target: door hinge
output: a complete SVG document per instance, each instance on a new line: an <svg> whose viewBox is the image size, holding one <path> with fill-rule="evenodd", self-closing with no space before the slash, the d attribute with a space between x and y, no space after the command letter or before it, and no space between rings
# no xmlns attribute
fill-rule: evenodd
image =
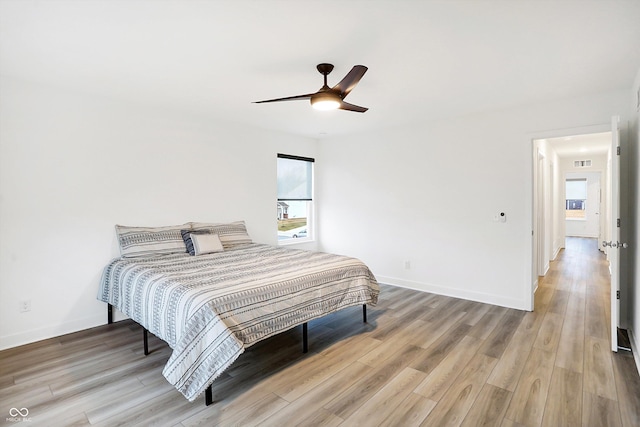
<svg viewBox="0 0 640 427"><path fill-rule="evenodd" d="M620 299L620 290L617 290L616 293L616 299Z"/></svg>
<svg viewBox="0 0 640 427"><path fill-rule="evenodd" d="M621 146L617 146L616 152L617 150L617 155L620 155L621 153Z"/></svg>
<svg viewBox="0 0 640 427"><path fill-rule="evenodd" d="M620 228L621 226L621 221L619 217L617 220L617 228Z"/></svg>

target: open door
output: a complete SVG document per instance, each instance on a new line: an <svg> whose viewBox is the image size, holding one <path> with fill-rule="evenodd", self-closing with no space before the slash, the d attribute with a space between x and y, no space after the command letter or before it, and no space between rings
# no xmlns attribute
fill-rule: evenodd
<svg viewBox="0 0 640 427"><path fill-rule="evenodd" d="M611 164L609 172L611 195L611 216L610 220L611 240L602 242L603 246L607 248L607 254L610 262L611 284L611 347L614 352L618 352L618 344L617 333L619 324L620 272L620 258L619 249L626 248L628 244L620 242L620 159L619 126L619 117L616 116L612 118Z"/></svg>

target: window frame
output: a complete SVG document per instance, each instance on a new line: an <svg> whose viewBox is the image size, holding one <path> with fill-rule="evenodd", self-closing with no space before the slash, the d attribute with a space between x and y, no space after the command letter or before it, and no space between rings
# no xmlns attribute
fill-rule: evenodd
<svg viewBox="0 0 640 427"><path fill-rule="evenodd" d="M280 239L280 233L278 225L276 231L278 233L278 237L277 241L279 246L283 246L311 242L315 241L315 214L314 200L315 198L315 159L313 158L281 153L277 153L277 159L284 159L293 160L311 163L311 193L310 198L281 198L279 193L278 182L276 182L277 193L276 202L277 210L280 203L295 202L306 202L307 206L306 222L307 236L305 237L290 238ZM276 163L276 176L278 176L278 163ZM278 224L280 220L278 216Z"/></svg>
<svg viewBox="0 0 640 427"><path fill-rule="evenodd" d="M587 221L587 212L586 207L588 200L588 178L565 178L565 220L570 221ZM571 181L577 181L584 182L584 199L574 198L569 199L567 193L567 183ZM567 209L568 203L571 201L578 201L582 202L582 209L573 209L575 210L584 212L584 215L580 217L568 217L566 212L571 209Z"/></svg>

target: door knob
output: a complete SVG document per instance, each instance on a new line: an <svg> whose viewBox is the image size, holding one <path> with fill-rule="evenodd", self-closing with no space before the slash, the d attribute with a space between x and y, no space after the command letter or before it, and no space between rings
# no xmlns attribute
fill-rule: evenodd
<svg viewBox="0 0 640 427"><path fill-rule="evenodd" d="M628 248L628 244L626 243L621 243L616 241L615 243L611 241L607 242L608 241L603 241L602 244L603 247L620 248Z"/></svg>

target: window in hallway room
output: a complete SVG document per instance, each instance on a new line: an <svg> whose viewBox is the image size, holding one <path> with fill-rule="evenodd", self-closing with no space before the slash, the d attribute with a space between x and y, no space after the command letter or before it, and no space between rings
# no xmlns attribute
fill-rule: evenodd
<svg viewBox="0 0 640 427"><path fill-rule="evenodd" d="M587 186L587 178L579 178L577 179L566 179L566 219L586 219Z"/></svg>

